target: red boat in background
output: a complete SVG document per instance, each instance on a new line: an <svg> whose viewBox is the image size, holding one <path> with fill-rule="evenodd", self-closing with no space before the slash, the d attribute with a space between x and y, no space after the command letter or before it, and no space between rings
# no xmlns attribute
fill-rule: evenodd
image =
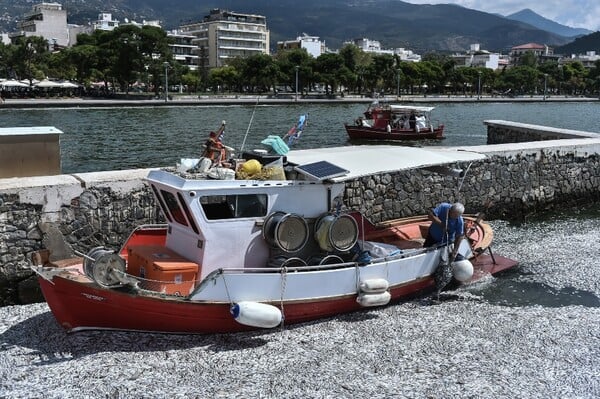
<svg viewBox="0 0 600 399"><path fill-rule="evenodd" d="M439 124L435 127L430 118L432 107L396 105L373 103L369 107L364 113L364 117L360 117L355 120L354 124L344 124L350 139L383 140L411 140L434 139L443 139L444 124Z"/></svg>

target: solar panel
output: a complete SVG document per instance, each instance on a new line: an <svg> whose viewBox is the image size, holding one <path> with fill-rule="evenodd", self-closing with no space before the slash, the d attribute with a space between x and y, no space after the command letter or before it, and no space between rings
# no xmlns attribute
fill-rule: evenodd
<svg viewBox="0 0 600 399"><path fill-rule="evenodd" d="M317 180L323 180L335 177L342 176L350 172L349 171L326 161L320 161L312 163L296 166L295 170L302 174L313 178Z"/></svg>

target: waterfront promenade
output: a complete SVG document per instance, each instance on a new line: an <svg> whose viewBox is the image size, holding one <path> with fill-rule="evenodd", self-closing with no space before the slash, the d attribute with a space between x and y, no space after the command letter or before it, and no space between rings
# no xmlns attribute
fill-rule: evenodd
<svg viewBox="0 0 600 399"><path fill-rule="evenodd" d="M270 105L299 103L308 104L320 104L369 103L375 100L390 102L415 103L480 103L501 102L505 103L520 102L530 103L535 102L600 102L600 98L592 97L570 96L546 96L540 95L511 97L501 96L478 96L419 95L387 96L376 98L365 96L350 95L328 98L323 95L297 96L288 93L284 95L198 95L171 95L170 100L165 102L164 98L158 99L132 95L128 97L108 98L87 97L39 98L7 99L0 104L0 108L55 108L72 107L76 108L97 107L138 107L213 105L252 105L257 104Z"/></svg>

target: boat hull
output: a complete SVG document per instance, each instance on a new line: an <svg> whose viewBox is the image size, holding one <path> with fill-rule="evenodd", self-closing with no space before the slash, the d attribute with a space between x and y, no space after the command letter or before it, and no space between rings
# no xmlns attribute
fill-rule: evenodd
<svg viewBox="0 0 600 399"><path fill-rule="evenodd" d="M58 323L69 332L85 330L117 330L189 334L229 333L253 330L257 328L238 323L230 313L230 303L202 301L197 302L171 296L149 295L142 295L122 289L101 288L93 283L79 281L75 279L56 276L50 281L40 276L40 286L48 304ZM357 294L333 298L277 302L270 303L281 310L285 325L311 321L364 309L357 301ZM516 261L497 255L481 255L473 259L474 273L472 282L491 274L496 274L517 266ZM428 293L435 289L435 281L429 276L389 288L392 302Z"/></svg>
<svg viewBox="0 0 600 399"><path fill-rule="evenodd" d="M108 288L96 282L85 274L82 257L52 262L42 261L36 270L42 291L51 310L59 324L69 332L94 329L121 330L184 334L227 333L251 330L258 328L242 324L232 316L230 309L233 302L248 301L270 305L278 309L285 325L315 320L364 309L365 292L358 282L377 282L383 279L386 287L368 299L378 298L379 294L389 295L391 302L428 293L436 288L433 276L444 248L422 249L422 241L430 222L424 216L394 220L374 225L356 214L351 214L358 222L361 237L403 249L401 253L373 259L371 263L360 265L353 263L292 268L232 269L217 270L207 277L186 297L171 295L126 284L117 288ZM465 215L468 237L475 255L471 260L474 268L473 280L514 267L518 262L499 256L493 256L489 247L493 235L490 227L476 218ZM147 226L133 232L120 253L127 260L128 245L147 245L153 248L164 244L167 231L163 226ZM134 281L141 283L141 278Z"/></svg>
<svg viewBox="0 0 600 399"><path fill-rule="evenodd" d="M197 302L169 297L145 296L114 289L107 289L61 277L55 277L50 281L40 277L40 286L48 304L58 323L69 332L104 329L169 333L201 334L210 333L228 333L252 330L256 328L238 323L230 313L230 303ZM356 294L336 298L271 304L281 309L284 317L284 324L292 324L319 319L363 309L356 301ZM433 279L428 277L406 284L390 288L391 300L397 300L434 289Z"/></svg>
<svg viewBox="0 0 600 399"><path fill-rule="evenodd" d="M431 130L418 132L408 129L393 129L389 132L385 129L381 129L370 127L355 126L346 124L345 127L347 133L350 139L375 140L383 140L400 141L407 140L444 139L443 133L444 127L440 126Z"/></svg>

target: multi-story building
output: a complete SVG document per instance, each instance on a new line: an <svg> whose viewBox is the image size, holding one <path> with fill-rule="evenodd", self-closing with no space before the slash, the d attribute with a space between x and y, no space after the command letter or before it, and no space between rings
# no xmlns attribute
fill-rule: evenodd
<svg viewBox="0 0 600 399"><path fill-rule="evenodd" d="M502 65L507 64L502 62L501 63L502 55L498 53L494 53L481 49L479 44L470 44L470 50L465 53L451 55L452 59L456 62L456 66L477 67L481 67L494 70L498 69Z"/></svg>
<svg viewBox="0 0 600 399"><path fill-rule="evenodd" d="M203 68L211 68L224 66L231 60L238 57L245 58L257 54L269 54L270 33L266 24L266 17L252 14L244 14L217 9L213 9L202 21L198 22L185 24L180 27L181 33L195 36L193 42L197 48L199 66Z"/></svg>
<svg viewBox="0 0 600 399"><path fill-rule="evenodd" d="M196 36L182 33L179 31L175 30L167 33L167 37L171 38L173 41L169 46L173 54L173 58L181 64L187 66L192 70L197 70L198 66L198 52L196 51L197 47L193 42L196 38Z"/></svg>
<svg viewBox="0 0 600 399"><path fill-rule="evenodd" d="M556 60L560 59L560 56L554 56L553 48L546 45L542 45L534 43L528 43L518 46L512 47L510 52L511 62L512 65L519 65L519 60L524 54L531 53L541 62L549 60Z"/></svg>
<svg viewBox="0 0 600 399"><path fill-rule="evenodd" d="M364 52L376 54L384 54L397 55L401 61L419 62L421 60L421 56L409 50L403 48L389 49L383 49L379 41L367 39L368 38L359 38L347 43L353 44L360 48Z"/></svg>
<svg viewBox="0 0 600 399"><path fill-rule="evenodd" d="M277 50L286 50L300 48L306 49L307 52L315 58L326 52L325 42L320 41L318 36L310 36L305 33L303 35L296 38L296 40L282 41L277 42Z"/></svg>
<svg viewBox="0 0 600 399"><path fill-rule="evenodd" d="M596 54L596 51L588 51L584 54L576 54L578 55L573 54L568 57L560 58L559 65L575 62L580 62L585 68L590 69L596 67L596 62L600 60L600 55Z"/></svg>
<svg viewBox="0 0 600 399"><path fill-rule="evenodd" d="M54 46L65 47L72 45L70 36L69 27L67 23L67 11L58 3L41 3L33 6L31 11L25 14L22 20L17 23L18 31L10 34L10 38L14 41L17 37L26 36L40 36L46 39L50 45Z"/></svg>
<svg viewBox="0 0 600 399"><path fill-rule="evenodd" d="M98 20L93 22L93 29L96 30L112 31L119 26L120 21L113 18L111 13L99 13Z"/></svg>

